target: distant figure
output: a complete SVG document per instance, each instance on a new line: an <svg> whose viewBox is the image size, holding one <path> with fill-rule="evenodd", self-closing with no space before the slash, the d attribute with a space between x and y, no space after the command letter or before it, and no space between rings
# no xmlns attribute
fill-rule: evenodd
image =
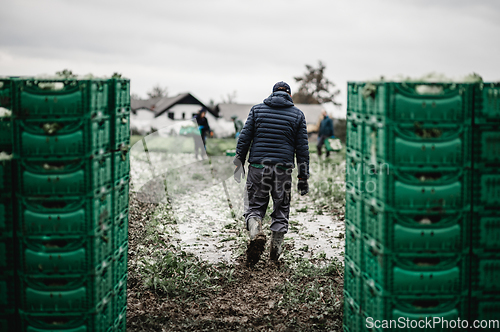
<svg viewBox="0 0 500 332"><path fill-rule="evenodd" d="M236 115L234 115L230 117L234 123L235 131L235 137L237 140L243 127L243 123L241 120L240 121Z"/></svg>
<svg viewBox="0 0 500 332"><path fill-rule="evenodd" d="M322 152L322 147L324 144L326 139L330 138L330 137L334 138L334 133L333 120L328 117L327 112L324 110L322 111L323 119L320 124L319 132L318 133L318 139L317 150L318 156L321 156ZM326 156L328 159L330 152L331 151L328 151L329 150L325 148L326 152Z"/></svg>
<svg viewBox="0 0 500 332"><path fill-rule="evenodd" d="M209 126L208 121L206 117L206 109L204 108L203 107L195 117L196 120L198 125L198 129L200 130L200 133L203 145L200 144L200 140L195 137L195 158L198 159L198 151L200 151L200 155L202 159L203 157L203 152L202 148L206 150L206 138L207 134L209 135L213 135Z"/></svg>

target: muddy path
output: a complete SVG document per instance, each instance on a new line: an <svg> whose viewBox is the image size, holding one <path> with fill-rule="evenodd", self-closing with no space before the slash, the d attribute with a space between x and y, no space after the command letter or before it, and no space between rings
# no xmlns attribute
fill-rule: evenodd
<svg viewBox="0 0 500 332"><path fill-rule="evenodd" d="M207 162L196 162L179 174L180 180L170 179L159 191L169 188L172 195L151 200L144 199L144 195L156 195L153 187L131 194L129 229L129 269L127 326L130 331L311 331L317 330L342 331L344 224L343 204L325 204L313 193L302 197L295 192L292 198L289 233L285 236L284 251L278 264L269 261L269 216L264 221L268 241L266 250L260 262L254 267L247 267L244 257L248 237L242 216L244 189L231 178L214 180L213 169L223 169L215 164L226 165L226 158L220 157ZM186 186L186 175L199 181L198 185ZM148 157L162 159L153 153ZM316 176L321 175L317 168Z"/></svg>

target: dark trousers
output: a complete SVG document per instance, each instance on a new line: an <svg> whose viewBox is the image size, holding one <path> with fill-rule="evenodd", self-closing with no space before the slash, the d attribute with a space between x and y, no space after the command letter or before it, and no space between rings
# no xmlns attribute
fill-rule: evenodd
<svg viewBox="0 0 500 332"><path fill-rule="evenodd" d="M288 232L288 227L292 182L291 174L293 169L284 170L273 165L265 165L264 168L248 167L248 172L246 186L248 196L245 200L245 214L244 214L248 230L248 220L253 217L264 219L268 205L270 192L273 200L273 211L271 214L272 222L270 227L272 231L279 232Z"/></svg>
<svg viewBox="0 0 500 332"><path fill-rule="evenodd" d="M317 151L318 156L321 156L322 152L322 146L324 145L325 141L328 137L328 136L323 135L318 138ZM326 153L326 157L329 157L330 153L331 152L327 150L325 146Z"/></svg>

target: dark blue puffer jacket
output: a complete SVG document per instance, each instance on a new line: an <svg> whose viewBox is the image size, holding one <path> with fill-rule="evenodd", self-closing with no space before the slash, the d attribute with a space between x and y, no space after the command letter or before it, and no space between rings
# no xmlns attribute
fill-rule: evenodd
<svg viewBox="0 0 500 332"><path fill-rule="evenodd" d="M252 107L238 140L236 151L236 158L240 160L244 163L246 158L247 153L251 144L250 154L248 160L250 164L266 164L281 165L292 168L295 166L294 161L295 154L299 170L299 177L308 177L309 173L309 155L307 131L305 117L302 111L295 107L291 98L286 92L278 91L272 94L261 103Z"/></svg>

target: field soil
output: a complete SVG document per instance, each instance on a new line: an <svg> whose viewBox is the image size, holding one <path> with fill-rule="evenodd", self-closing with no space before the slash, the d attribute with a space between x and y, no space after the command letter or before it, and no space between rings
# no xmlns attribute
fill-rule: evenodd
<svg viewBox="0 0 500 332"><path fill-rule="evenodd" d="M179 174L160 185L158 181L144 180L144 172L148 165L145 158L131 155L132 176L143 180L132 184L130 201L129 240L129 262L127 330L136 331L341 331L343 311L343 260L345 235L343 187L335 187L337 197L325 199L325 194L316 190L313 177L321 177L324 171L315 154L310 194L302 197L295 191L292 195L289 231L285 238L283 254L277 263L269 261L270 221L268 216L264 221L267 238L266 250L256 266L248 266L244 255L248 239L242 216L244 191L242 185L235 182L221 165L228 164L229 158L213 157L201 162L193 161ZM149 153L148 159L165 160L160 154ZM332 165L342 165L343 159L330 161ZM159 197L163 190L172 194ZM219 170L222 176L214 175L214 169ZM332 176L342 180L342 174Z"/></svg>

